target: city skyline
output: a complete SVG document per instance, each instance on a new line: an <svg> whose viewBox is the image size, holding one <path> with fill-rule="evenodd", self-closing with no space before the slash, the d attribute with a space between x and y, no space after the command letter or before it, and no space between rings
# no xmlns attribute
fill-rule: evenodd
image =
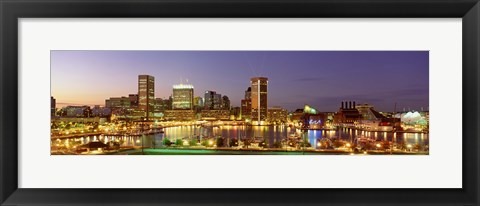
<svg viewBox="0 0 480 206"><path fill-rule="evenodd" d="M269 79L268 90L269 95L268 107L281 106L291 111L308 104L322 111L336 111L340 107L339 103L346 100L372 104L381 111L393 111L394 104L397 103L397 111L406 108L418 110L422 108L428 111L428 51L52 51L51 63L52 67L52 95L56 98L59 105L66 104L104 105L106 98L125 96L137 93L137 77L141 74L147 74L155 77L155 98L167 98L172 95L172 86L181 83L194 85L194 96L203 97L204 91L215 91L229 97L232 106L240 107L240 100L244 98L244 92L250 85L250 77L264 76Z"/></svg>

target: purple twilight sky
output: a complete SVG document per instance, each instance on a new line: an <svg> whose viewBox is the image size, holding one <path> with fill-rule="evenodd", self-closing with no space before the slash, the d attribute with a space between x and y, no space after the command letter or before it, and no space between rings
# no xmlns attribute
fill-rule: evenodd
<svg viewBox="0 0 480 206"><path fill-rule="evenodd" d="M429 51L424 51L51 51L51 93L57 101L57 107L62 107L68 104L104 105L105 99L137 93L137 79L139 74L147 74L155 76L155 97L168 98L172 93L172 84L186 83L193 84L195 96L203 96L204 91L213 90L229 97L233 106L239 106L245 90L249 87L250 78L256 76L269 77L268 98L268 106L282 106L290 111L308 104L322 111L337 111L342 100L346 100L372 104L379 111L393 111L396 102L398 111L405 109L427 110L429 102Z"/></svg>

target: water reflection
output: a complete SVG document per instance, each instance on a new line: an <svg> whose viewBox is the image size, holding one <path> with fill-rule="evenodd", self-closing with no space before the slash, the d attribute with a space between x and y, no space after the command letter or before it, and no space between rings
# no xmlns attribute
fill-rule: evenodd
<svg viewBox="0 0 480 206"><path fill-rule="evenodd" d="M310 130L303 132L297 129L293 129L287 126L220 126L212 127L190 126L178 126L164 129L164 133L160 133L152 135L145 135L142 140L142 136L89 136L78 138L74 138L75 141L85 144L91 141L100 141L106 143L113 141L120 142L125 147L137 147L142 146L142 142L144 147L158 147L162 145L162 140L166 137L172 141L179 139L187 139L195 137L200 138L208 138L221 136L227 138L243 139L246 138L266 138L268 143L269 147L273 147L274 143L290 136L298 136L307 139L311 145L315 147L321 138L340 138L344 140L351 141L358 137L367 137L379 140L391 141L392 137L397 144L410 144L429 145L429 135L422 133L399 133L393 134L390 132L370 132L347 128L343 128L335 130Z"/></svg>

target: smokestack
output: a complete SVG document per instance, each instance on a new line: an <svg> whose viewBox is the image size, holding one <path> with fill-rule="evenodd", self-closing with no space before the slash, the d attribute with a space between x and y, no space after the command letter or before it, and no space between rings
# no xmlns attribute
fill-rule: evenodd
<svg viewBox="0 0 480 206"><path fill-rule="evenodd" d="M348 105L349 109L352 109L352 103L353 102L349 101L349 107Z"/></svg>
<svg viewBox="0 0 480 206"><path fill-rule="evenodd" d="M353 105L354 110L356 107L356 102L354 100Z"/></svg>
<svg viewBox="0 0 480 206"><path fill-rule="evenodd" d="M341 105L341 109L344 109L344 102L342 100Z"/></svg>

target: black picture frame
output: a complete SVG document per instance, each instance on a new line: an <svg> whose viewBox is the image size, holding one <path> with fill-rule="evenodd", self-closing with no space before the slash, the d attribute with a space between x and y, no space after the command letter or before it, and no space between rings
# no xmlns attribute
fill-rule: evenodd
<svg viewBox="0 0 480 206"><path fill-rule="evenodd" d="M477 0L295 0L150 0L120 0L116 1L70 0L0 0L0 28L1 32L0 45L1 78L0 91L0 205L7 205L232 205L396 205L479 205L479 144L478 137L479 101L478 88L479 71L480 5ZM394 17L407 18L462 18L463 52L462 64L463 92L462 102L463 142L463 189L273 189L113 189L28 189L18 188L18 78L18 18L146 18L161 17L214 18L259 17L330 18L334 17L367 18Z"/></svg>

